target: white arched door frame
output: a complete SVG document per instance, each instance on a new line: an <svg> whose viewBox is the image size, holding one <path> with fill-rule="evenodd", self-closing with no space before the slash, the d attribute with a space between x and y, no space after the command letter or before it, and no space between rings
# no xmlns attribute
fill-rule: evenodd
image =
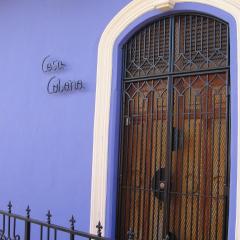
<svg viewBox="0 0 240 240"><path fill-rule="evenodd" d="M143 15L153 10L158 9L163 12L173 9L176 3L198 3L208 5L219 9L229 13L236 20L237 34L237 39L240 39L240 1L236 0L133 0L117 14L108 25L102 35L99 43L98 52L97 77L96 88L95 110L94 125L93 153L92 172L91 206L90 232L94 233L97 221L99 220L105 224L106 212L107 186L108 158L109 133L110 117L111 87L112 83L113 52L115 43L120 34L131 24L137 19ZM237 197L236 228L235 239L240 239L240 168L238 165L237 174ZM240 126L240 94L238 94L238 126ZM237 42L237 62L240 62L240 41ZM238 147L236 149L240 149L240 128L238 128ZM240 155L238 150L237 155L237 161L240 162ZM240 79L240 71L238 71L238 79Z"/></svg>

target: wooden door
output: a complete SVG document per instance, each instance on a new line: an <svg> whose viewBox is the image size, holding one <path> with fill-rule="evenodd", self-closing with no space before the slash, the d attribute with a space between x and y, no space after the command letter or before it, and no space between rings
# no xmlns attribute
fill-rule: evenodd
<svg viewBox="0 0 240 240"><path fill-rule="evenodd" d="M227 135L228 127L227 85L228 80L226 73L219 73L215 74L206 74L194 76L174 78L173 124L174 128L178 129L173 139L177 144L177 148L172 152L171 167L171 186L170 193L171 197L170 212L170 232L174 233L177 239L224 239L225 212L227 192L225 190L225 180L227 176L226 166L228 139Z"/></svg>
<svg viewBox="0 0 240 240"><path fill-rule="evenodd" d="M229 84L228 27L226 23L212 17L193 13L183 15L178 14L161 18L147 25L132 36L124 46L124 51L121 146L119 170L116 237L117 240L133 239L140 240L213 240L224 240L227 234L229 169L229 106Z"/></svg>
<svg viewBox="0 0 240 240"><path fill-rule="evenodd" d="M135 239L162 239L163 225L163 212L164 189L154 189L158 180L155 175L159 169L165 169L166 165L167 141L167 114L168 108L167 79L161 79L144 82L128 83L124 84L125 93L124 102L124 108L123 137L124 135L122 158L126 160L122 162L121 169L122 175L120 175L121 183L121 199L119 199L121 203L118 210L119 218L118 234L123 239L127 239L127 234L130 225L135 231Z"/></svg>

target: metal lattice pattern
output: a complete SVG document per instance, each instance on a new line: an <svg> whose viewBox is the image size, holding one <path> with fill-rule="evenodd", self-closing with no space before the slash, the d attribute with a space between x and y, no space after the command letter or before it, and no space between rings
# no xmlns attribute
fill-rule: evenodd
<svg viewBox="0 0 240 240"><path fill-rule="evenodd" d="M170 18L165 18L151 24L136 34L134 36L129 42L125 44L124 48L125 56L125 70L124 74L125 78L134 78L150 76L158 75L161 73L169 73L169 66L170 54L169 50L170 46Z"/></svg>
<svg viewBox="0 0 240 240"><path fill-rule="evenodd" d="M119 209L119 234L126 233L130 225L136 232L135 239L147 239L150 235L154 239L162 239L163 217L163 207L161 202L156 199L155 194L163 194L163 191L156 190L152 191L153 178L156 171L160 168L165 168L166 164L167 134L167 79L148 81L133 83L125 83L124 86L124 126L123 131L124 143L124 149L122 153L121 178L121 203ZM149 161L150 157L154 161ZM119 239L125 239L123 236Z"/></svg>
<svg viewBox="0 0 240 240"><path fill-rule="evenodd" d="M175 142L182 145L176 151L172 151L171 172L171 186L170 193L171 197L170 212L170 231L174 233L177 239L223 239L224 233L225 191L224 185L227 177L226 167L227 147L227 133L226 122L228 118L227 114L228 108L227 104L228 80L226 73L210 74L175 78L173 83L174 93L174 98L173 106L174 110L173 119L173 126L181 131L178 133L184 133L180 139L180 134L175 134ZM198 238L194 238L197 234Z"/></svg>
<svg viewBox="0 0 240 240"><path fill-rule="evenodd" d="M127 232L130 228L132 239L145 240L221 240L226 239L228 214L229 170L229 95L230 91L229 70L229 32L227 23L208 16L190 13L183 15L175 15L164 17L149 24L135 34L124 46L124 53L122 115L121 154L119 169L119 178L116 240L127 240Z"/></svg>
<svg viewBox="0 0 240 240"><path fill-rule="evenodd" d="M189 72L193 71L228 67L228 25L216 19L204 16L187 14L189 15L175 16L174 19L174 36L171 35L171 26L169 17L163 18L147 26L134 35L124 46L125 58L124 79L129 79L154 76L162 75L170 73L183 72ZM174 54L172 60L170 56L171 42L171 37L173 37L173 44ZM173 67L171 67L170 61L173 61Z"/></svg>
<svg viewBox="0 0 240 240"><path fill-rule="evenodd" d="M207 17L190 15L184 16L176 16L174 20L175 22L175 39L174 46L175 44L174 57L174 72L192 71L217 68L224 67L228 66L228 26L224 23L220 22L215 19Z"/></svg>

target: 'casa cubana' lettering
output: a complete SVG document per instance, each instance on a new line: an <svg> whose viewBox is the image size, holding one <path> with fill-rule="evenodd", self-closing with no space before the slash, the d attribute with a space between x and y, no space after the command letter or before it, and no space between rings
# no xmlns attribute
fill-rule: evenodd
<svg viewBox="0 0 240 240"><path fill-rule="evenodd" d="M67 92L75 91L83 89L83 84L82 80L75 80L77 81L70 80L62 82L61 79L55 76L51 78L50 79L47 86L47 91L49 94L53 94Z"/></svg>
<svg viewBox="0 0 240 240"><path fill-rule="evenodd" d="M65 65L62 60L51 59L51 56L49 55L45 57L42 63L42 71L46 73L47 72L54 72L62 70L64 70L65 66Z"/></svg>

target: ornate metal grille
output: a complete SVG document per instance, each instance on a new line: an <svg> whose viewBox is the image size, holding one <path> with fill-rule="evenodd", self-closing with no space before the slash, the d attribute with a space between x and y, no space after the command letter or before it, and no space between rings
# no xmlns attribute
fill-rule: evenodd
<svg viewBox="0 0 240 240"><path fill-rule="evenodd" d="M182 15L178 14L161 18L149 24L136 33L129 40L123 47L124 58L123 77L121 152L119 171L119 177L116 239L121 240L127 239L126 233L130 228L134 234L134 239L145 240L173 239L178 240L197 240L226 239L228 215L229 157L229 120L230 112L229 108L230 100L229 59L229 29L227 23L209 16L192 13Z"/></svg>

